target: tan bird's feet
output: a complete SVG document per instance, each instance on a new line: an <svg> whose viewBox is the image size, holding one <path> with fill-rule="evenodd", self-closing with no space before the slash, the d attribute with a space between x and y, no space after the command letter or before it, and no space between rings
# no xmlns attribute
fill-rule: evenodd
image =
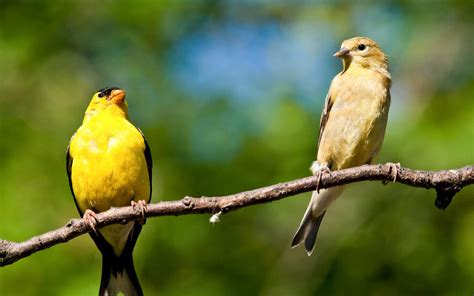
<svg viewBox="0 0 474 296"><path fill-rule="evenodd" d="M96 228L96 226L98 222L97 216L95 212L91 210L87 209L84 213L83 218L84 222L88 225L90 229L97 233Z"/></svg>
<svg viewBox="0 0 474 296"><path fill-rule="evenodd" d="M331 172L327 164L320 164L316 161L314 161L311 166L310 169L310 170L313 174L313 175L317 176L316 190L319 194L319 186L322 178L322 174L325 173L329 173Z"/></svg>
<svg viewBox="0 0 474 296"><path fill-rule="evenodd" d="M135 211L135 209L138 209L138 211L140 211L143 218L143 220L140 220L139 223L144 224L145 222L145 213L147 209L148 205L144 200L140 200L137 202L136 202L132 200L131 203L131 205Z"/></svg>
<svg viewBox="0 0 474 296"><path fill-rule="evenodd" d="M401 169L401 164L399 163L390 163L390 162L386 164L390 167L390 173L391 173L393 177L393 181L391 182L396 182L397 176L398 178L398 173ZM383 183L385 184L389 183L387 181Z"/></svg>

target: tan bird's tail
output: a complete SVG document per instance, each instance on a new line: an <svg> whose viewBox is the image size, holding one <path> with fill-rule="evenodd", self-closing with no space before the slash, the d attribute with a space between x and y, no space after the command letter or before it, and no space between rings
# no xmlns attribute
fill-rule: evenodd
<svg viewBox="0 0 474 296"><path fill-rule="evenodd" d="M311 255L314 249L318 231L326 210L333 201L342 194L344 187L342 186L337 186L326 189L322 189L318 192L314 191L310 202L308 206L298 229L292 241L292 247L295 247L299 245L304 241L305 248L309 256Z"/></svg>
<svg viewBox="0 0 474 296"><path fill-rule="evenodd" d="M304 241L304 245L309 257L311 255L314 249L315 244L317 235L320 225L325 213L325 211L319 216L316 219L312 217L310 208L309 206L304 216L298 229L293 238L291 247L295 247L299 245Z"/></svg>

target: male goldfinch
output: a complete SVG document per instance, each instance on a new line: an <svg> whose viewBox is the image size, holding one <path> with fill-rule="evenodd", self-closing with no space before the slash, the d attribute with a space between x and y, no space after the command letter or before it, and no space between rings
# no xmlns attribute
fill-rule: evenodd
<svg viewBox="0 0 474 296"><path fill-rule="evenodd" d="M133 264L132 252L144 221L136 222L130 222L124 225L112 225L96 230L96 213L108 210L112 207L121 207L130 205L139 206L143 212L151 198L152 159L148 145L141 131L129 121L127 103L125 99L125 91L115 87L107 87L95 93L86 111L82 124L71 139L67 151L67 172L69 179L69 183L77 209L88 225L94 230L90 235L102 254L102 274L99 295L115 295L121 292L127 295L143 295Z"/></svg>
<svg viewBox="0 0 474 296"><path fill-rule="evenodd" d="M311 166L312 173L321 175L321 171L337 170L366 164L370 164L381 148L385 132L389 110L391 78L388 69L388 59L375 41L365 37L356 37L344 41L334 56L341 58L343 63L343 70L335 76L329 88L320 122L320 126L317 159ZM303 242L309 257L313 251L318 230L327 208L343 191L343 186L313 191L311 200L292 242L292 248Z"/></svg>

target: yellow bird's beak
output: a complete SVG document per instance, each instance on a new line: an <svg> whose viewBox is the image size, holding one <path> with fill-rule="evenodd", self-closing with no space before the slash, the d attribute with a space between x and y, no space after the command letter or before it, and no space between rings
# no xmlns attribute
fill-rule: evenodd
<svg viewBox="0 0 474 296"><path fill-rule="evenodd" d="M343 58L349 56L350 50L344 47L343 46L340 50L333 54L335 55L332 55L339 58Z"/></svg>
<svg viewBox="0 0 474 296"><path fill-rule="evenodd" d="M124 90L118 89L117 89L112 90L112 91L107 99L109 101L115 104L122 104L125 100L125 96L126 92Z"/></svg>

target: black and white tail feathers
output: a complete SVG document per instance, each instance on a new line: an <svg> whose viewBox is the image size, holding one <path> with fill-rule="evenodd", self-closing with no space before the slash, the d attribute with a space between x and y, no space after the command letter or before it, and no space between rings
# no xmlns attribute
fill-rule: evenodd
<svg viewBox="0 0 474 296"><path fill-rule="evenodd" d="M133 258L132 255L135 244L140 233L142 226L139 222L135 222L132 230L129 235L126 245L121 255L117 256L114 251L112 246L107 242L100 232L91 232L89 233L102 254L102 272L99 292L99 296L114 296L121 292L127 296L142 296L143 292L134 268Z"/></svg>
<svg viewBox="0 0 474 296"><path fill-rule="evenodd" d="M128 296L138 296L143 295L143 293L136 274L133 263L132 253L123 253L121 257L116 257L113 253L111 256L107 255L103 255L103 260L101 282L99 293L102 296L114 296L121 292Z"/></svg>

